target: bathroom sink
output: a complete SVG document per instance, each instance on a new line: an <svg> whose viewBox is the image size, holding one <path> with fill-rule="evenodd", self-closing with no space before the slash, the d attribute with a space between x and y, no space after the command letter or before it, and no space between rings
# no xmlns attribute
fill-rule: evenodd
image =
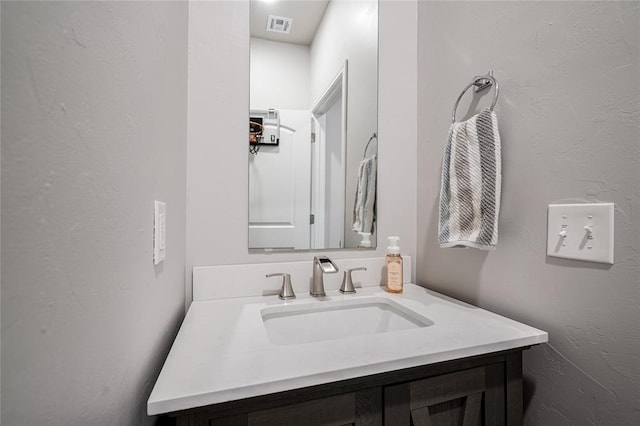
<svg viewBox="0 0 640 426"><path fill-rule="evenodd" d="M292 345L384 333L423 328L435 324L431 320L394 301L380 297L364 297L344 300L323 300L306 303L287 305L271 306L262 309L261 314L263 322L270 340L275 345Z"/></svg>

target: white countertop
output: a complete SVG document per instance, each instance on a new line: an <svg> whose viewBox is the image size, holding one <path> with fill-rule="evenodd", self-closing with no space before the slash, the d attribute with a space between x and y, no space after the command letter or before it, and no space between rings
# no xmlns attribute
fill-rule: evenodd
<svg viewBox="0 0 640 426"><path fill-rule="evenodd" d="M404 284L404 294L388 294L378 287L359 288L356 295L343 295L336 291L327 291L327 299L338 300L373 296L388 298L430 319L435 324L423 328L294 345L276 345L270 342L262 322L261 309L267 306L287 304L324 303L322 301L300 293L296 300L284 302L274 296L195 301L191 305L148 401L147 410L150 415L165 413L369 375L406 368L452 360L547 342L549 337L545 332L412 284Z"/></svg>

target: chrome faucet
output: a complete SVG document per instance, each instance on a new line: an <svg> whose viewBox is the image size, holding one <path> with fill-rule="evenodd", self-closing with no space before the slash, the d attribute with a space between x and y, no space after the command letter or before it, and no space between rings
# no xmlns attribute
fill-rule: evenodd
<svg viewBox="0 0 640 426"><path fill-rule="evenodd" d="M328 257L322 256L314 257L313 264L313 270L312 283L310 292L311 296L318 297L324 296L326 295L324 287L324 283L323 276L326 273L336 273L340 270Z"/></svg>

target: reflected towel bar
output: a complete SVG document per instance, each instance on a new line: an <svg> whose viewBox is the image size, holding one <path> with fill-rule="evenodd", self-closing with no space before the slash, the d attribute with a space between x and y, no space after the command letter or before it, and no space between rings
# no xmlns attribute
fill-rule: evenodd
<svg viewBox="0 0 640 426"><path fill-rule="evenodd" d="M366 158L367 151L371 142L375 139L377 140L377 133L374 132L368 141L365 147L363 154L363 159L367 159Z"/></svg>

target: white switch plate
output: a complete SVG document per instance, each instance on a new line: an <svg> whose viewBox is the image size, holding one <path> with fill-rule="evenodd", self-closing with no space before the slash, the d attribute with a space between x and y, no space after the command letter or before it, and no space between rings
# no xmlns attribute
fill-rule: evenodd
<svg viewBox="0 0 640 426"><path fill-rule="evenodd" d="M153 244L154 250L153 254L154 266L165 260L166 256L166 203L158 201L154 201L154 239Z"/></svg>
<svg viewBox="0 0 640 426"><path fill-rule="evenodd" d="M547 255L555 257L612 264L614 263L614 203L598 203L596 204L553 204L548 206L548 224Z"/></svg>

